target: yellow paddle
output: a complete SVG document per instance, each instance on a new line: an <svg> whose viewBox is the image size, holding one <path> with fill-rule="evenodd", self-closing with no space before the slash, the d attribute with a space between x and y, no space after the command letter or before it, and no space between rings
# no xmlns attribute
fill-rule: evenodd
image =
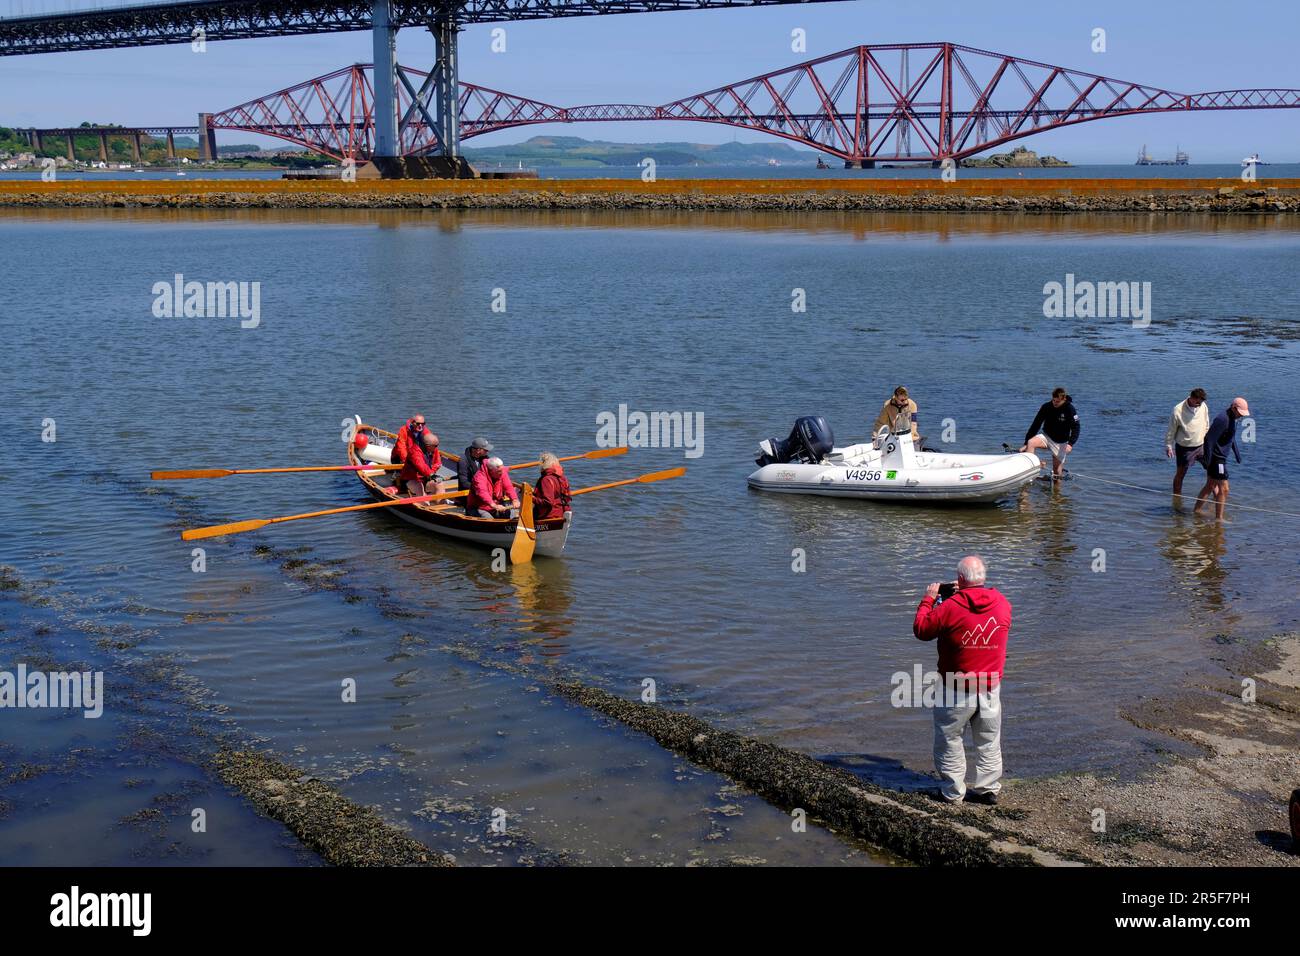
<svg viewBox="0 0 1300 956"><path fill-rule="evenodd" d="M434 495L430 495L406 498L396 497L391 500L266 519L254 519L214 526L185 530L181 536L183 540L194 540L252 531L273 524L291 521L385 507L400 504L418 504L449 499L468 495L468 490Z"/></svg>
<svg viewBox="0 0 1300 956"><path fill-rule="evenodd" d="M355 465L285 467L250 469L212 469L168 470L152 471L151 480L202 479L218 478L236 475L338 471L352 471L377 469L394 470L402 468L400 464L363 464Z"/></svg>
<svg viewBox="0 0 1300 956"><path fill-rule="evenodd" d="M515 534L510 551L511 564L520 564L531 561L534 553L536 538L534 519L533 488L525 482L522 486L522 492Z"/></svg>
<svg viewBox="0 0 1300 956"><path fill-rule="evenodd" d="M685 466L648 474L633 478L597 485L571 491L571 496L638 483L647 483L676 478L682 476L686 471Z"/></svg>

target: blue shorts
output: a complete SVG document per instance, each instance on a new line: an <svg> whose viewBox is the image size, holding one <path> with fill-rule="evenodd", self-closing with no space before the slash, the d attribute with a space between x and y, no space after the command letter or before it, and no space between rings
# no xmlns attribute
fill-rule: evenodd
<svg viewBox="0 0 1300 956"><path fill-rule="evenodd" d="M1228 480L1229 476L1226 459L1216 456L1212 456L1208 459L1204 459L1204 463L1208 476L1210 480Z"/></svg>
<svg viewBox="0 0 1300 956"><path fill-rule="evenodd" d="M1178 467L1184 469L1190 466L1193 462L1201 459L1203 455L1203 445L1189 446L1175 445L1175 454Z"/></svg>

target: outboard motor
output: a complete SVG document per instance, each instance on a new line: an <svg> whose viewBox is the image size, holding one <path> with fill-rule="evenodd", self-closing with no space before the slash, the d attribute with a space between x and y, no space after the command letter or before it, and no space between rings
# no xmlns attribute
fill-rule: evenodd
<svg viewBox="0 0 1300 956"><path fill-rule="evenodd" d="M824 417L818 416L806 416L797 419L790 435L786 440L771 438L760 442L756 464L761 467L769 464L797 462L820 463L834 448L833 432Z"/></svg>

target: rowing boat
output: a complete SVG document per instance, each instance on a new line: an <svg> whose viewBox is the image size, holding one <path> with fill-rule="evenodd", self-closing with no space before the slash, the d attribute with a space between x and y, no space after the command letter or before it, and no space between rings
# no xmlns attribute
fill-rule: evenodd
<svg viewBox="0 0 1300 956"><path fill-rule="evenodd" d="M502 548L509 554L520 518L482 518L465 514L462 498L444 502L401 504L383 510L428 533L460 540L488 548ZM358 417L354 435L348 444L348 460L351 465L380 465L392 463L391 452L397 437L395 433L361 422ZM535 554L559 558L564 550L572 521L572 512L566 510L562 516L535 521ZM355 473L370 495L381 502L394 500L390 489L396 487L397 472L362 468ZM439 470L437 477L455 484L457 474L444 467ZM368 443L359 453L356 445L356 435L365 435ZM525 487L521 495L531 495L531 489Z"/></svg>

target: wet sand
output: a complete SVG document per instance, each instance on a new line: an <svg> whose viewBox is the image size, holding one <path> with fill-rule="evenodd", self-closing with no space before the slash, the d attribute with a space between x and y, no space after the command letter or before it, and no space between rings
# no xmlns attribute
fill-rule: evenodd
<svg viewBox="0 0 1300 956"><path fill-rule="evenodd" d="M1199 755L1163 759L1133 780L1084 773L1010 782L995 817L1000 832L1095 864L1127 866L1300 866L1300 851L1289 834L1287 805L1290 793L1300 785L1300 634L1287 634L1251 648L1229 643L1218 661L1219 675L1136 702L1121 713L1128 722L1195 746ZM1255 681L1255 702L1242 700L1245 680ZM1097 809L1105 811L1105 832L1093 832Z"/></svg>

